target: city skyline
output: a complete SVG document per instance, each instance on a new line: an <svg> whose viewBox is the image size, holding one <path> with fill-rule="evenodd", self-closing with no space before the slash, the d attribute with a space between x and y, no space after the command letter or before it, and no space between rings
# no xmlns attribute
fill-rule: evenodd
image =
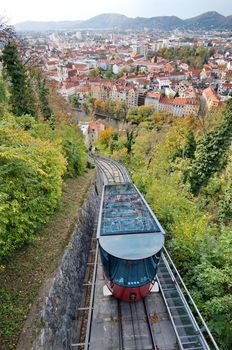
<svg viewBox="0 0 232 350"><path fill-rule="evenodd" d="M155 2L152 0L127 0L129 1L120 0L107 2L107 0L100 0L96 3L94 0L90 0L85 3L81 3L81 9L80 7L80 3L73 0L66 1L65 6L63 4L52 1L48 2L43 0L37 3L26 0L21 0L19 4L12 0L2 0L0 7L0 14L8 20L12 25L24 21L51 21L74 20L85 20L100 14L103 13L118 13L123 14L129 17L138 17L170 16L172 15L177 16L183 19L196 16L208 11L216 11L223 15L227 16L232 15L232 3L227 0L221 0L219 3L218 0L206 0L203 2L199 0L192 1L188 1L188 6L186 6L186 0L176 0L174 4L171 0L156 0Z"/></svg>

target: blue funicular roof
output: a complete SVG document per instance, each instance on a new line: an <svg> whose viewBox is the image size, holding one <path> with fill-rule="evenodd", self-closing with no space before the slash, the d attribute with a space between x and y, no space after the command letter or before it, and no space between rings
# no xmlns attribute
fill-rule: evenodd
<svg viewBox="0 0 232 350"><path fill-rule="evenodd" d="M99 218L98 231L97 235L102 248L112 255L126 259L141 259L152 255L156 253L162 248L164 241L164 232L161 226L142 196L134 185L130 183L123 184L107 185L104 187Z"/></svg>

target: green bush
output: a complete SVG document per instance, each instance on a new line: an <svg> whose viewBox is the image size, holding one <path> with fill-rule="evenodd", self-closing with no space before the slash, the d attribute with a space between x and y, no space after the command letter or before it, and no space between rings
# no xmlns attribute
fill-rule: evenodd
<svg viewBox="0 0 232 350"><path fill-rule="evenodd" d="M82 174L86 167L87 159L86 149L84 143L83 138L79 129L77 126L70 126L66 124L62 124L54 130L51 129L48 123L37 123L33 125L31 130L31 134L42 139L47 140L55 141L61 145L62 153L64 155L66 162L66 166L65 177L74 177Z"/></svg>
<svg viewBox="0 0 232 350"><path fill-rule="evenodd" d="M70 177L74 177L77 175L81 175L84 171L86 167L87 159L86 149L83 140L82 136L80 133L79 128L72 127L67 125L62 125L57 131L57 135L62 139L61 143L62 147L62 151L67 163L66 171L65 176Z"/></svg>
<svg viewBox="0 0 232 350"><path fill-rule="evenodd" d="M62 177L65 170L65 160L61 153L61 147L50 142L36 139L24 131L6 127L0 130L0 258L6 257L18 247L31 240L33 234L41 225L47 221L50 215L56 207L60 198L61 192Z"/></svg>

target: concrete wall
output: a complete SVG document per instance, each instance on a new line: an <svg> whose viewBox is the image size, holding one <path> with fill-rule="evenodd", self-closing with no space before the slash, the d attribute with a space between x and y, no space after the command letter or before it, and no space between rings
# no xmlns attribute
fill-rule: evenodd
<svg viewBox="0 0 232 350"><path fill-rule="evenodd" d="M87 198L83 206L75 229L72 235L69 243L65 250L59 267L55 275L41 314L41 320L35 341L31 350L63 350L70 349L71 338L74 336L73 331L75 328L74 324L77 317L77 310L83 290L83 283L91 240L94 230L94 225L97 218L100 198L101 187L102 185L98 176L97 183L93 183L89 190Z"/></svg>

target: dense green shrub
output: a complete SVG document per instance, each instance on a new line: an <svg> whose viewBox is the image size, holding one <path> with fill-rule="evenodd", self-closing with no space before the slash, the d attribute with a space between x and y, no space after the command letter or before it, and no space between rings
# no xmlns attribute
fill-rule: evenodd
<svg viewBox="0 0 232 350"><path fill-rule="evenodd" d="M57 137L61 137L62 141L61 143L64 156L67 162L66 173L65 171L65 176L70 177L74 177L74 176L82 174L86 167L87 158L86 149L84 144L82 135L80 133L79 128L72 126L73 127L63 124L57 131Z"/></svg>
<svg viewBox="0 0 232 350"><path fill-rule="evenodd" d="M49 216L57 206L61 193L62 176L65 170L65 160L61 153L61 147L50 142L34 138L24 131L5 127L0 130L0 258L6 257L16 248L31 240L33 233L44 223L48 220Z"/></svg>
<svg viewBox="0 0 232 350"><path fill-rule="evenodd" d="M71 126L64 123L60 124L56 129L51 129L49 122L41 123L33 122L33 118L29 116L24 116L16 118L17 125L25 130L30 131L31 135L37 138L45 140L49 140L53 142L59 143L61 145L62 153L65 156L66 164L65 177L73 177L82 174L86 167L87 158L85 145L84 144L83 137L78 127L73 125Z"/></svg>
<svg viewBox="0 0 232 350"><path fill-rule="evenodd" d="M53 116L53 107L58 111L58 103L50 92L42 75L35 67L28 68L24 65L17 46L15 42L8 42L3 49L0 59L2 60L4 81L0 78L0 259L6 258L16 249L32 239L33 235L49 217L59 203L63 178L67 176L73 177L81 174L86 168L86 153L82 136L78 127L67 123L67 118L65 114L60 118L59 112ZM50 106L50 96L53 102ZM12 111L13 115L8 111Z"/></svg>
<svg viewBox="0 0 232 350"><path fill-rule="evenodd" d="M227 101L227 106L224 112L224 118L222 122L211 131L204 135L198 144L196 148L195 157L189 178L190 185L192 193L196 195L198 194L202 187L207 185L211 177L217 172L221 171L225 166L227 160L228 152L230 148L232 139L232 100Z"/></svg>

